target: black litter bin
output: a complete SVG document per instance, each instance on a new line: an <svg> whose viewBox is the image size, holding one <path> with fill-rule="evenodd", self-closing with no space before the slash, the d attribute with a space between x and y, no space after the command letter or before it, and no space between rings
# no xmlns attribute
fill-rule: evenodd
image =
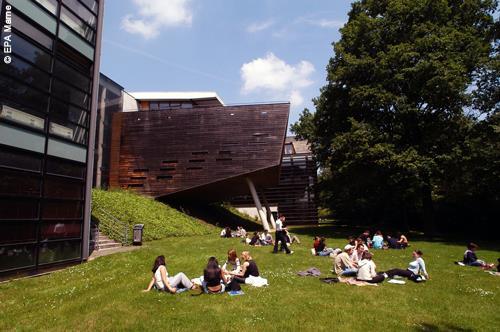
<svg viewBox="0 0 500 332"><path fill-rule="evenodd" d="M133 244L136 245L140 245L142 244L142 240L143 234L144 224L135 224L133 228Z"/></svg>

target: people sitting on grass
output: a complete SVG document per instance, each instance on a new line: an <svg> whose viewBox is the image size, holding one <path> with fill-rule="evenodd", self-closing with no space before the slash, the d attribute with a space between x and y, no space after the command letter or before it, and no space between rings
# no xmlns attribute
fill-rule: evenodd
<svg viewBox="0 0 500 332"><path fill-rule="evenodd" d="M204 275L202 286L205 293L210 294L216 294L223 293L225 290L226 279L224 273L215 257L209 257L206 268L204 270L203 277Z"/></svg>
<svg viewBox="0 0 500 332"><path fill-rule="evenodd" d="M246 279L251 276L256 277L260 276L258 267L248 251L243 251L241 254L241 258L243 262L240 271L233 271L229 273L233 276L233 280L239 283L245 283Z"/></svg>
<svg viewBox="0 0 500 332"><path fill-rule="evenodd" d="M232 249L230 249L227 254L228 254L226 262L223 264L222 269L225 274L230 275L230 272L238 272L240 269L240 261L238 257L237 256L236 250Z"/></svg>
<svg viewBox="0 0 500 332"><path fill-rule="evenodd" d="M234 235L235 237L246 238L247 233L245 229L241 226L238 226L236 231Z"/></svg>
<svg viewBox="0 0 500 332"><path fill-rule="evenodd" d="M387 243L388 249L402 249L401 245L399 244L398 239L393 237L389 235L387 235Z"/></svg>
<svg viewBox="0 0 500 332"><path fill-rule="evenodd" d="M274 242L272 237L268 230L265 230L265 231L261 233L261 235L260 242L261 240L261 245L274 245Z"/></svg>
<svg viewBox="0 0 500 332"><path fill-rule="evenodd" d="M404 249L408 247L409 245L409 244L408 240L404 234L400 233L398 233L398 236L399 238L397 242L400 247L400 248Z"/></svg>
<svg viewBox="0 0 500 332"><path fill-rule="evenodd" d="M362 256L365 251L368 251L364 243L358 243L355 250L353 250L351 256L351 260L355 263L357 263L362 260Z"/></svg>
<svg viewBox="0 0 500 332"><path fill-rule="evenodd" d="M470 266L475 266L480 267L484 269L490 269L494 267L494 264L489 264L484 261L477 258L476 252L479 248L478 244L473 243L469 243L467 247L467 249L464 254L463 263L464 264Z"/></svg>
<svg viewBox="0 0 500 332"><path fill-rule="evenodd" d="M284 229L285 235L285 239L287 243L287 244L291 244L295 243L300 244L300 240L299 239L296 235L292 235L287 228Z"/></svg>
<svg viewBox="0 0 500 332"><path fill-rule="evenodd" d="M261 246L261 244L260 237L258 232L254 232L252 238L250 240L249 245L254 246Z"/></svg>
<svg viewBox="0 0 500 332"><path fill-rule="evenodd" d="M409 267L406 269L393 269L386 271L387 276L391 278L397 275L398 276L404 277L415 282L419 282L424 281L430 279L430 278L427 272L425 263L422 257L423 255L422 251L418 250L414 250L412 254L414 260L409 263Z"/></svg>
<svg viewBox="0 0 500 332"><path fill-rule="evenodd" d="M353 262L350 257L355 247L349 244L344 247L344 251L339 254L335 257L334 264L334 269L335 273L339 276L351 276L357 274L357 264Z"/></svg>
<svg viewBox="0 0 500 332"><path fill-rule="evenodd" d="M370 238L370 232L369 230L365 230L359 237L363 242L364 244L368 246Z"/></svg>
<svg viewBox="0 0 500 332"><path fill-rule="evenodd" d="M358 266L358 270L356 279L360 281L364 281L370 283L380 283L384 281L387 275L382 273L378 274L376 272L376 266L372 259L373 255L369 252L365 251L362 256L362 258L359 262Z"/></svg>
<svg viewBox="0 0 500 332"><path fill-rule="evenodd" d="M331 254L335 254L337 251L335 249L328 247L327 248L326 239L323 237L321 237L320 236L318 245L316 247L315 251L315 255L320 256L330 256Z"/></svg>
<svg viewBox="0 0 500 332"><path fill-rule="evenodd" d="M227 227L223 229L220 234L220 237L225 238L231 238L232 236L232 232L230 227Z"/></svg>
<svg viewBox="0 0 500 332"><path fill-rule="evenodd" d="M173 277L169 277L168 272L166 268L166 264L165 257L162 255L156 258L153 265L152 271L153 275L148 287L144 290L145 292L150 291L153 287L159 290L172 293L176 293L180 288L192 289L197 288L191 281L184 273L180 272Z"/></svg>
<svg viewBox="0 0 500 332"><path fill-rule="evenodd" d="M380 230L378 230L373 237L372 242L372 248L375 249L383 249L384 241L382 233Z"/></svg>

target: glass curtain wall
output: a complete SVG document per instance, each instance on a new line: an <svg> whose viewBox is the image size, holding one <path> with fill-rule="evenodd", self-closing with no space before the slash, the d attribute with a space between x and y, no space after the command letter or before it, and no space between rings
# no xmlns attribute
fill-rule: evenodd
<svg viewBox="0 0 500 332"><path fill-rule="evenodd" d="M1 17L5 18L7 5L11 5L12 31L2 31L2 40L9 34L12 41L12 60L11 64L0 63L0 275L49 267L55 264L81 261L83 244L83 220L86 197L87 152L89 145L92 91L99 3L94 0L3 0Z"/></svg>

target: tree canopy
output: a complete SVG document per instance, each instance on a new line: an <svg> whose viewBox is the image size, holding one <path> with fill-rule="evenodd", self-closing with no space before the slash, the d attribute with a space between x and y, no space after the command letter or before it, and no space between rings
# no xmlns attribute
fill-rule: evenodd
<svg viewBox="0 0 500 332"><path fill-rule="evenodd" d="M399 228L416 227L431 231L438 227L454 227L466 218L480 219L485 223L499 217L500 142L499 110L500 96L498 48L499 21L494 16L498 11L498 2L493 0L361 0L353 3L339 41L332 44L334 53L327 67L327 82L314 102L317 111L313 113L306 109L292 129L298 136L309 140L317 161L324 172L322 187L322 205L330 207L336 217L366 224L389 223Z"/></svg>

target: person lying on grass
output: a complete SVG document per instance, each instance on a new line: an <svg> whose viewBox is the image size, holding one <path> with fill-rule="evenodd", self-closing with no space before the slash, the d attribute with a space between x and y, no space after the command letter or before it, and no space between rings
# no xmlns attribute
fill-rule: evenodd
<svg viewBox="0 0 500 332"><path fill-rule="evenodd" d="M300 244L300 240L299 239L296 235L292 235L288 230L289 229L284 229L285 234L285 238L287 245L290 245L294 243Z"/></svg>
<svg viewBox="0 0 500 332"><path fill-rule="evenodd" d="M233 276L233 280L239 283L245 283L246 278L251 276L258 277L260 276L258 267L248 251L243 251L241 254L241 260L244 262L241 267L241 271L233 271L229 273Z"/></svg>
<svg viewBox="0 0 500 332"><path fill-rule="evenodd" d="M344 247L344 251L336 256L334 262L334 271L339 277L344 276L349 276L356 275L358 270L357 268L357 264L352 261L350 257L355 247L349 244Z"/></svg>
<svg viewBox="0 0 500 332"><path fill-rule="evenodd" d="M482 260L479 260L475 252L479 249L479 246L474 243L469 243L467 247L467 249L464 254L463 263L466 265L471 266L475 266L480 267L484 269L490 269L494 267L493 263L489 264Z"/></svg>
<svg viewBox="0 0 500 332"><path fill-rule="evenodd" d="M265 230L261 235L260 239L261 245L274 245L274 241L272 236L271 235L268 231L269 230Z"/></svg>
<svg viewBox="0 0 500 332"><path fill-rule="evenodd" d="M360 281L364 281L370 283L380 283L384 281L387 275L383 273L376 274L376 266L372 259L373 256L369 251L364 251L362 257L358 265L357 280Z"/></svg>
<svg viewBox="0 0 500 332"><path fill-rule="evenodd" d="M402 269L392 269L386 272L387 276L391 278L395 276L401 276L406 278L415 282L419 282L424 281L430 279L430 278L426 270L426 266L424 261L422 257L423 255L422 251L418 250L414 250L412 254L414 260L409 263L409 267L406 270Z"/></svg>
<svg viewBox="0 0 500 332"><path fill-rule="evenodd" d="M153 265L152 271L153 275L151 280L147 288L142 292L149 292L153 287L161 291L169 292L174 294L180 288L195 289L196 287L185 274L181 272L172 277L168 277L168 272L166 268L166 264L165 257L162 255L156 258Z"/></svg>

